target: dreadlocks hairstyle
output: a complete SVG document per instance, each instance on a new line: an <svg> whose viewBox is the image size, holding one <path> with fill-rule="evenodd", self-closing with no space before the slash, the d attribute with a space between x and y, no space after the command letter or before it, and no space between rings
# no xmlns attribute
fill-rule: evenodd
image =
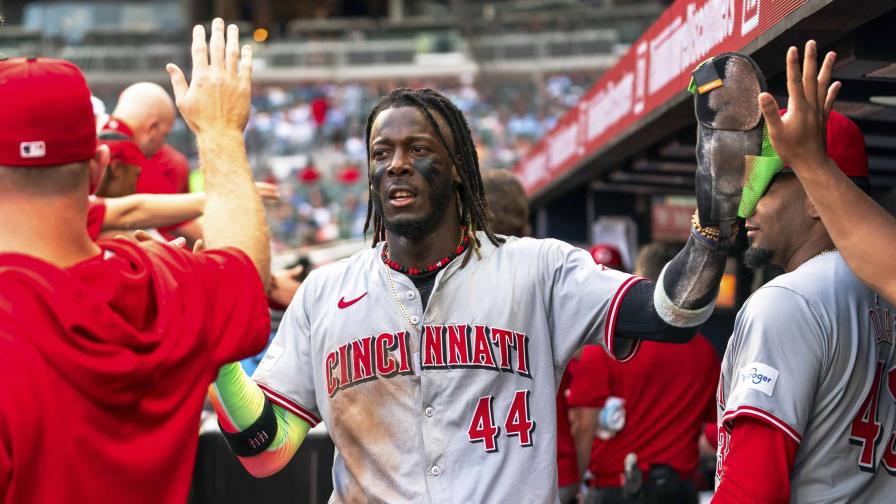
<svg viewBox="0 0 896 504"><path fill-rule="evenodd" d="M451 155L461 181L457 191L461 204L461 221L466 227L471 246L464 255L463 266L469 261L471 250L480 258L480 243L476 236L476 230L482 230L493 245L498 246L506 240L495 235L491 228L488 217L491 213L486 198L479 167L478 157L467 122L461 111L448 99L437 91L427 88L421 89L399 88L393 90L378 103L369 114L366 125L366 143L369 159L372 124L380 112L391 108L406 107L415 107L422 112L437 135L441 144ZM372 196L368 201L368 208L364 230L365 234L372 223L373 227L373 247L385 239L385 230L382 216L374 211ZM456 145L455 149L451 148L433 114L437 114L445 120ZM372 183L369 169L368 180Z"/></svg>

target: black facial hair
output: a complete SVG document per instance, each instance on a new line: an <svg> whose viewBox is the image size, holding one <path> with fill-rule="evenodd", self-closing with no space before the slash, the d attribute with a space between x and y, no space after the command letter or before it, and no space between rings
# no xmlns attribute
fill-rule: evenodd
<svg viewBox="0 0 896 504"><path fill-rule="evenodd" d="M755 271L771 264L774 255L774 251L770 249L750 247L746 250L743 257L744 265L751 270Z"/></svg>

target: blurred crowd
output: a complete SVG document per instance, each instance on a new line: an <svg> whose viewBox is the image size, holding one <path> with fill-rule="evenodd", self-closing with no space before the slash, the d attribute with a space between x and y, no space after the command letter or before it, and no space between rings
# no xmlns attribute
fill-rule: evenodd
<svg viewBox="0 0 896 504"><path fill-rule="evenodd" d="M473 488L488 502L523 493L530 501L597 504L697 503L697 489L715 487L714 503L817 501L889 502L896 486L896 353L894 343L896 280L887 250L896 247L896 220L870 198L868 158L860 126L832 108L841 84L831 80L836 54L827 53L819 71L816 42L807 41L801 70L797 48L787 50L788 109L781 109L754 62L734 52L716 56L694 72L697 131L697 202L686 246L656 243L643 247L630 277L619 249L601 243L588 256L558 241L514 240L531 234L526 193L509 169L584 94L595 75L553 75L530 81L418 80L339 84L251 85L252 47L239 48L239 29L216 18L209 45L202 25L194 29L191 81L177 65L167 66L175 99L159 84L141 81L124 89L109 109L94 95L76 64L47 58L0 58L0 96L10 97L0 118L0 253L0 367L12 378L0 385L0 502L184 502L194 476L197 416L208 392L222 437L250 474L262 478L282 470L321 420L340 450L333 463L334 501L352 501L353 491L384 502ZM786 272L757 289L741 308L723 358L698 331L710 316L740 221L749 243L742 260L752 270L774 265ZM305 281L309 270L322 264L305 255L286 268L272 266L272 251L363 237L369 195L378 201L373 243L385 242ZM519 451L498 452L493 402L502 390L515 391L502 427L506 437L519 437ZM397 380L363 395L346 395L346 389L371 380ZM237 361L265 350L251 379ZM479 442L490 459L457 456ZM372 143L364 126L371 106L377 116ZM371 274L373 264L391 288L391 301ZM460 393L459 375L481 382ZM433 459L426 443L450 448ZM457 417L476 400L469 424ZM476 146L483 180L469 155ZM426 437L407 436L405 423ZM377 171L368 183L367 159Z"/></svg>
<svg viewBox="0 0 896 504"><path fill-rule="evenodd" d="M246 133L247 149L257 179L279 185L283 197L279 202L268 202L268 216L276 251L335 240L362 238L367 199L365 133L366 114L381 97L395 87L432 87L443 92L467 115L477 147L481 167L485 169L508 169L524 156L565 111L575 104L598 76L589 72L548 75L541 79L526 78L518 80L475 79L471 76L440 80L377 81L371 83L262 85L253 89L253 112ZM168 142L195 160L195 142L185 124L177 121Z"/></svg>

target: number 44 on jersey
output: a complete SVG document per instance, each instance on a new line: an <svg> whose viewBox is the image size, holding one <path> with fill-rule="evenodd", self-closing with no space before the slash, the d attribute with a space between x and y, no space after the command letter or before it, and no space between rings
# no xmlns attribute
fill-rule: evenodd
<svg viewBox="0 0 896 504"><path fill-rule="evenodd" d="M870 391L860 408L852 423L849 441L853 444L861 448L858 463L860 470L874 473L877 469L877 461L875 455L876 447L883 437L883 428L878 417L878 407L881 397L884 362L878 361L876 369L875 377ZM881 459L885 469L892 475L896 475L896 431L889 433ZM886 387L890 397L884 397L883 400L890 401L896 401L896 366L886 373Z"/></svg>
<svg viewBox="0 0 896 504"><path fill-rule="evenodd" d="M468 437L471 443L483 443L486 452L498 452L498 438L501 433L501 427L495 425L493 411L493 395L479 397L468 431ZM504 424L504 430L508 437L516 436L523 447L532 446L533 442L532 433L537 425L531 419L529 413L529 390L520 390L515 392L513 400L507 412Z"/></svg>

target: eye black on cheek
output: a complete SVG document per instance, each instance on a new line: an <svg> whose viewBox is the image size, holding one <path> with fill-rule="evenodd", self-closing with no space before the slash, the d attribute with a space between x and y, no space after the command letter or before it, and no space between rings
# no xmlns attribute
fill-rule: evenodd
<svg viewBox="0 0 896 504"><path fill-rule="evenodd" d="M426 157L414 160L412 164L415 171L417 170L430 186L435 186L440 175L442 164L435 157Z"/></svg>
<svg viewBox="0 0 896 504"><path fill-rule="evenodd" d="M386 160L375 160L370 161L369 168L370 178L375 191L378 191L379 185L386 170L387 164Z"/></svg>

